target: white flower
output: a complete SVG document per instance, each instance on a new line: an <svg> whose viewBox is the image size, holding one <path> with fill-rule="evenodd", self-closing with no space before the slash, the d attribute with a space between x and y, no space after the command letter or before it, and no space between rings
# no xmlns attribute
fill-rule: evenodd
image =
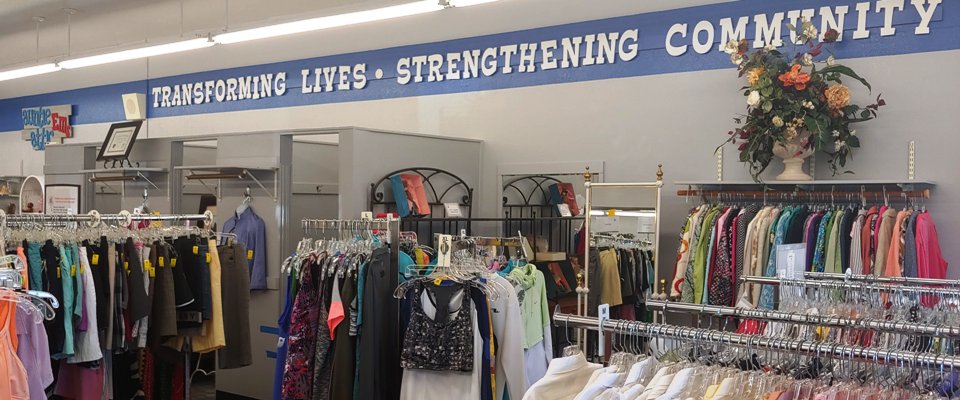
<svg viewBox="0 0 960 400"><path fill-rule="evenodd" d="M849 134L851 135L849 136L856 136L856 130L850 130Z"/></svg>
<svg viewBox="0 0 960 400"><path fill-rule="evenodd" d="M772 51L776 49L776 45L775 47L772 43L768 43L762 48L767 51Z"/></svg>
<svg viewBox="0 0 960 400"><path fill-rule="evenodd" d="M805 53L802 58L802 64L805 66L811 66L813 63L813 56L809 53Z"/></svg>
<svg viewBox="0 0 960 400"><path fill-rule="evenodd" d="M772 121L773 125L777 127L782 127L784 124L784 122L781 117L777 116L774 116L771 121Z"/></svg>
<svg viewBox="0 0 960 400"><path fill-rule="evenodd" d="M760 101L760 92L755 90L751 91L747 98L747 102L748 106L752 107L757 105Z"/></svg>
<svg viewBox="0 0 960 400"><path fill-rule="evenodd" d="M817 37L818 33L819 33L817 29L812 24L805 27L803 32L805 36L812 39Z"/></svg>
<svg viewBox="0 0 960 400"><path fill-rule="evenodd" d="M845 141L839 141L835 142L835 151L838 152L845 148L846 146L846 145Z"/></svg>
<svg viewBox="0 0 960 400"><path fill-rule="evenodd" d="M728 54L734 54L739 52L739 42L736 40L731 40L726 43L726 44L723 51Z"/></svg>
<svg viewBox="0 0 960 400"><path fill-rule="evenodd" d="M730 57L731 62L736 65L740 65L743 62L744 58L743 56L737 53L733 53Z"/></svg>
<svg viewBox="0 0 960 400"><path fill-rule="evenodd" d="M808 99L808 101L804 101L804 103L802 104L804 108L811 109L811 110L815 108L815 107L811 100L810 102Z"/></svg>
<svg viewBox="0 0 960 400"><path fill-rule="evenodd" d="M840 137L840 132L838 130L834 130L832 131L833 137L838 138Z"/></svg>
<svg viewBox="0 0 960 400"><path fill-rule="evenodd" d="M828 66L832 66L836 64L836 59L831 55L826 59L826 63Z"/></svg>

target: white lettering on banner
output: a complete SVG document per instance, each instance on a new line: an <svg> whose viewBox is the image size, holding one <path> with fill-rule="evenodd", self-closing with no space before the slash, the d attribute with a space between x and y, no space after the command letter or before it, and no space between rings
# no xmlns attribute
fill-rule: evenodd
<svg viewBox="0 0 960 400"><path fill-rule="evenodd" d="M485 78L503 75L533 74L559 69L584 68L621 63L642 62L641 45L649 46L659 40L652 37L641 43L640 26L610 31L590 32L575 36L545 38L538 41L518 40L514 42L463 49L445 49L433 52L400 56L391 67L396 75L388 75L380 63L372 66L362 60L333 66L319 66L307 65L299 68L299 95L313 95L367 89L372 80L403 86ZM708 55L723 51L728 42L750 39L754 48L769 46L781 47L788 38L794 44L798 35L788 26L797 26L807 19L818 27L820 38L832 29L839 31L838 41L844 39L846 29L851 31L846 37L853 40L869 39L868 17L883 23L873 25L881 37L905 34L930 35L930 25L944 0L864 0L852 5L828 5L805 8L778 10L750 15L717 16L717 20L682 21L670 25L663 37L663 50L671 57ZM181 107L214 103L267 99L287 95L288 74L297 77L295 70L270 72L150 87L153 108ZM914 21L900 24L905 30L898 31L893 21ZM897 13L911 13L905 18Z"/></svg>
<svg viewBox="0 0 960 400"><path fill-rule="evenodd" d="M797 33L785 28L787 24L798 26L804 20L809 20L815 23L819 22L819 34L821 39L828 30L833 29L839 31L838 41L842 40L846 17L850 12L850 7L846 5L840 6L823 6L816 9L798 9L733 18L727 17L719 19L720 41L715 51L723 51L725 45L732 40L741 40L747 37L747 32L753 32L753 48L759 48L768 45L779 47L783 45L782 37L785 30L789 31L790 41L796 43ZM697 21L693 31L689 32L688 23L675 23L667 31L664 42L664 48L669 55L676 57L686 54L688 47L692 45L698 54L705 54L712 41L713 34L716 29L713 22L707 20ZM882 15L883 23L878 32L882 37L895 35L897 31L893 24L895 13L905 12L905 0L875 0L856 3L854 8L856 12L856 27L851 35L854 40L870 38L870 31L867 26L867 19L871 12ZM925 35L930 33L929 25L943 0L909 0L920 20L912 32L916 35ZM748 27L752 20L754 27Z"/></svg>
<svg viewBox="0 0 960 400"><path fill-rule="evenodd" d="M287 91L286 82L287 72L235 77L224 79L193 82L164 86L156 86L151 88L153 108L163 108L205 104L213 101L218 102L227 102L243 100L254 100L284 95ZM304 93L308 90L305 84Z"/></svg>

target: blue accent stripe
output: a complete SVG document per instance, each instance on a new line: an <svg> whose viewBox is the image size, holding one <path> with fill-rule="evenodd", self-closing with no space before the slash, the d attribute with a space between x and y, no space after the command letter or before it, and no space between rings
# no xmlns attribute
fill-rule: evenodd
<svg viewBox="0 0 960 400"><path fill-rule="evenodd" d="M884 13L875 12L876 0L743 0L734 2L663 11L475 37L299 60L195 73L0 100L0 131L22 130L21 108L65 104L75 104L72 124L77 125L124 120L120 94L137 92L148 94L148 117L164 117L420 96L513 88L693 71L733 68L728 56L717 49L721 36L720 18L750 17L745 34L751 40L756 32L753 15L766 13L769 18L775 13L814 8L817 13L813 23L820 27L819 9L823 6L849 6L844 22L843 42L836 43L835 52L839 59L929 52L960 49L960 2L946 1L939 5L931 21L929 35L915 35L914 30L920 21L919 13L909 2L892 17L897 30L894 36L880 37L879 27L883 25ZM639 28L638 56L630 61L618 60L614 63L563 69L539 70L541 51L536 52L538 70L533 73L518 73L518 56L512 56L513 73L503 74L504 56L497 56L500 68L493 75L479 78L430 82L426 78L428 66L423 66L424 82L402 85L397 82L397 65L400 58L436 54L460 53L514 44L539 42L600 33L621 32ZM286 73L286 93L263 98L154 109L151 88L276 73ZM303 94L301 89L304 85L301 70L310 70L306 85L313 86L316 68L359 65L365 63L367 83L364 89ZM713 47L708 54L696 54L692 45L694 28L699 21L709 21L714 29ZM676 35L670 40L673 45L688 45L687 52L679 57L671 57L665 49L666 34L675 23L687 24L687 36ZM870 38L853 40L853 32L857 29L858 15L855 6L859 1L867 1L872 5L866 21ZM789 43L789 33L784 25L782 35ZM375 78L376 70L383 70L382 78ZM558 59L562 57L562 48L554 52ZM580 53L581 60L586 54L585 46ZM790 20L784 15L783 25ZM785 51L793 51L788 43Z"/></svg>
<svg viewBox="0 0 960 400"><path fill-rule="evenodd" d="M277 353L272 351L266 351L266 357L270 359L276 359L277 357Z"/></svg>
<svg viewBox="0 0 960 400"><path fill-rule="evenodd" d="M277 327L265 326L261 325L259 328L260 332L263 333L275 335L279 335L279 328Z"/></svg>

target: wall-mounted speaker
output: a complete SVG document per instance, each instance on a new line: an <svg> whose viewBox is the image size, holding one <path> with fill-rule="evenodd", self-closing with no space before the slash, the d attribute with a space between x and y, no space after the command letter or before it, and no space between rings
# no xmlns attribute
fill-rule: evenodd
<svg viewBox="0 0 960 400"><path fill-rule="evenodd" d="M146 95L139 93L122 94L123 104L126 120L142 120L146 119Z"/></svg>

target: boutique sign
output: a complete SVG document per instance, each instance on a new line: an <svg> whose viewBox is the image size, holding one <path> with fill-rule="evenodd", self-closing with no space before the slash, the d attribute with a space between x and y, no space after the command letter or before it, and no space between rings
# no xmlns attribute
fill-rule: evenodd
<svg viewBox="0 0 960 400"><path fill-rule="evenodd" d="M72 112L72 105L61 105L57 106L46 106L26 108L21 110L21 115L23 123L22 138L23 139L31 142L33 149L40 151L44 151L48 143L62 143L62 139L72 137L72 130L70 119Z"/></svg>

